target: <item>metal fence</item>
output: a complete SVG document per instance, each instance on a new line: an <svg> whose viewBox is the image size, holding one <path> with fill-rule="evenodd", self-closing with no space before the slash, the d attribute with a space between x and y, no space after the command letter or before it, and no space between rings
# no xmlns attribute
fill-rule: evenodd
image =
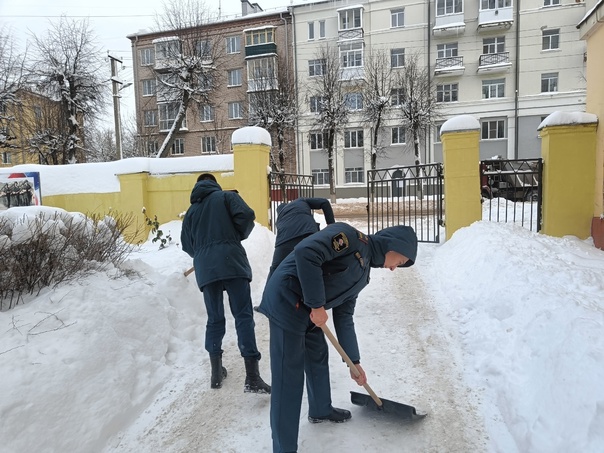
<svg viewBox="0 0 604 453"><path fill-rule="evenodd" d="M286 203L301 197L314 197L314 186L313 177L309 175L279 173L270 173L268 177L269 193L270 206L269 209L269 227L274 231L274 221L276 218L276 209L279 204Z"/></svg>
<svg viewBox="0 0 604 453"><path fill-rule="evenodd" d="M372 234L386 227L400 225L407 225L414 228L420 242L439 242L444 213L443 206L443 168L441 163L429 164L371 170L367 171L368 227L368 233Z"/></svg>

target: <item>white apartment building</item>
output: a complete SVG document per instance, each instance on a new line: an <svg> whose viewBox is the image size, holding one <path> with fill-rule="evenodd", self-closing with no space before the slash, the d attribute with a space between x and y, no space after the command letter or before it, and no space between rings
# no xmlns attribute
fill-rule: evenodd
<svg viewBox="0 0 604 453"><path fill-rule="evenodd" d="M300 112L297 138L298 172L315 175L315 184L327 186L327 154L316 134L316 108L309 99L306 90L317 73L317 56L321 47L327 44L338 49L343 74L348 78L363 77L364 62L373 51L381 50L391 55L392 72L404 63L405 55L419 54L436 89L441 124L449 118L462 114L473 115L481 124L481 158L486 159L497 155L511 159L540 157L541 144L537 129L542 120L554 111L584 111L586 102L585 43L579 39L577 25L595 1L555 0L430 0L423 1L393 0L360 1L330 0L321 2L298 4L291 7L299 108ZM348 121L336 141L335 173L338 197L366 196L366 170L370 168L371 130L361 120L362 99L352 105ZM408 133L401 122L392 119L381 130L382 151L377 160L377 168L413 164L414 156ZM442 162L442 149L437 128L423 140L421 159L423 163Z"/></svg>

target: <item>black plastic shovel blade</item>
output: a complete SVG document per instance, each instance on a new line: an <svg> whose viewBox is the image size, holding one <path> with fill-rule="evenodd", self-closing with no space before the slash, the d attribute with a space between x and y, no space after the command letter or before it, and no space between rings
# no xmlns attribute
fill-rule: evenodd
<svg viewBox="0 0 604 453"><path fill-rule="evenodd" d="M360 406L364 406L374 411L377 411L392 415L403 420L410 421L418 420L424 418L427 414L418 414L415 407L381 398L382 406L380 406L375 402L371 396L351 391L351 402L356 405Z"/></svg>

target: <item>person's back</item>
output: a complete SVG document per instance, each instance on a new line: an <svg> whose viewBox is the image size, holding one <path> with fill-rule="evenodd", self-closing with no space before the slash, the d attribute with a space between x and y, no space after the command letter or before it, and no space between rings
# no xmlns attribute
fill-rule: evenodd
<svg viewBox="0 0 604 453"><path fill-rule="evenodd" d="M290 240L302 237L302 238L319 230L319 227L313 215L313 210L322 210L327 224L335 223L333 211L329 200L322 198L299 198L286 204L281 204L277 209L277 214L276 227L277 233L275 246L278 246Z"/></svg>

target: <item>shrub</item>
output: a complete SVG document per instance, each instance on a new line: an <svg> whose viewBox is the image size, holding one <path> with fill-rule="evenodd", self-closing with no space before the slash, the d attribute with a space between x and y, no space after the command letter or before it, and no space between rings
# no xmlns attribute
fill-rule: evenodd
<svg viewBox="0 0 604 453"><path fill-rule="evenodd" d="M153 243L160 242L159 247L160 250L168 246L172 239L169 233L164 236L164 232L159 228L160 225L156 214L152 221L147 215L145 207L142 207L142 212L145 216L146 224L152 227L151 232L154 236L152 240Z"/></svg>

